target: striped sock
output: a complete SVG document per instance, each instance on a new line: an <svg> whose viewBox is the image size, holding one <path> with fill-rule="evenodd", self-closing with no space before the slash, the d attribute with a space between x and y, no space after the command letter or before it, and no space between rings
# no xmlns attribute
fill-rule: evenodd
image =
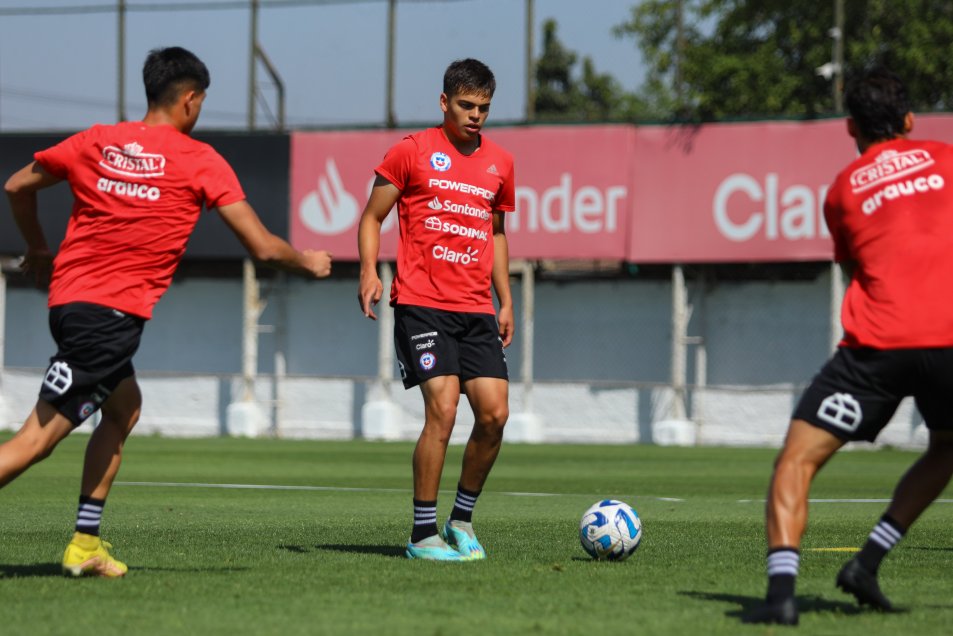
<svg viewBox="0 0 953 636"><path fill-rule="evenodd" d="M436 513L437 501L422 501L413 499L414 513L414 523L411 538L411 543L416 543L431 536L438 534L436 518Z"/></svg>
<svg viewBox="0 0 953 636"><path fill-rule="evenodd" d="M794 598L795 583L799 568L799 550L784 547L770 550L767 557L768 586L767 597L768 602L782 600L786 598Z"/></svg>
<svg viewBox="0 0 953 636"><path fill-rule="evenodd" d="M866 543L856 557L862 566L872 574L876 574L883 559L892 548L896 546L905 533L900 524L885 514L871 532Z"/></svg>
<svg viewBox="0 0 953 636"><path fill-rule="evenodd" d="M105 500L91 498L91 497L80 495L75 530L90 535L99 536L102 513L105 504Z"/></svg>
<svg viewBox="0 0 953 636"><path fill-rule="evenodd" d="M450 515L450 519L460 521L471 522L473 510L481 491L474 492L466 490L458 484L458 488L455 503Z"/></svg>

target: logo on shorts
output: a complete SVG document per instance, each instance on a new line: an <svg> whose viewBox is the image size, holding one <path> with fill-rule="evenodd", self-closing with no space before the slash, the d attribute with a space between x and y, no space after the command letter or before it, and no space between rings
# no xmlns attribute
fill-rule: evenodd
<svg viewBox="0 0 953 636"><path fill-rule="evenodd" d="M429 352L425 352L419 359L419 364L423 370L428 371L434 368L436 362L436 358L433 353Z"/></svg>
<svg viewBox="0 0 953 636"><path fill-rule="evenodd" d="M451 166L451 160L449 156L441 152L436 152L431 155L430 162L433 169L439 172L443 172L449 170Z"/></svg>
<svg viewBox="0 0 953 636"><path fill-rule="evenodd" d="M399 372L402 380L406 380L407 376L406 368L405 367L403 363L399 360L397 362L399 368Z"/></svg>
<svg viewBox="0 0 953 636"><path fill-rule="evenodd" d="M59 361L55 361L49 368L44 378L43 385L58 395L63 395L71 387L73 380L72 371L67 362Z"/></svg>
<svg viewBox="0 0 953 636"><path fill-rule="evenodd" d="M413 335L410 339L412 340L416 340L424 338L433 337L437 336L439 334L435 331L430 331L432 332L427 332Z"/></svg>
<svg viewBox="0 0 953 636"><path fill-rule="evenodd" d="M427 341L422 343L420 343L415 345L415 349L418 351L425 350L429 349L435 346L435 340L431 339Z"/></svg>
<svg viewBox="0 0 953 636"><path fill-rule="evenodd" d="M822 401L817 413L818 418L827 423L850 433L855 432L862 422L863 416L860 404L854 397L846 393L836 393L829 396Z"/></svg>
<svg viewBox="0 0 953 636"><path fill-rule="evenodd" d="M78 413L80 420L85 420L94 413L97 407L95 403L91 401L83 403L79 409Z"/></svg>

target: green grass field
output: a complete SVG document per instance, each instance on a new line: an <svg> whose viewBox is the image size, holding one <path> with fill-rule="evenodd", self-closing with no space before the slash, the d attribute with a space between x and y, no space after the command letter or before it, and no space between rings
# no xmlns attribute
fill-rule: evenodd
<svg viewBox="0 0 953 636"><path fill-rule="evenodd" d="M66 579L59 575L59 559L72 531L84 437L77 434L0 494L0 631L13 634L444 634L582 634L601 633L694 634L783 633L784 629L742 625L739 617L762 598L764 587L763 497L775 451L764 449L680 449L645 446L506 445L476 509L475 524L491 558L483 562L449 564L408 561L402 555L410 526L410 444L219 439L187 441L134 436L128 443L125 463L105 509L103 534L131 569L124 580ZM847 553L821 550L860 546L885 503L813 503L798 588L803 634L949 634L953 623L953 505L939 503L931 507L881 569L883 590L906 612L886 615L860 610L832 582ZM597 499L612 496L634 504L644 521L644 541L633 557L624 563L591 562L578 544L577 525L582 512ZM888 451L840 453L822 473L811 495L817 498L886 498L915 453ZM439 509L441 524L451 506L462 448L451 448ZM201 483L321 487L311 489L211 488Z"/></svg>

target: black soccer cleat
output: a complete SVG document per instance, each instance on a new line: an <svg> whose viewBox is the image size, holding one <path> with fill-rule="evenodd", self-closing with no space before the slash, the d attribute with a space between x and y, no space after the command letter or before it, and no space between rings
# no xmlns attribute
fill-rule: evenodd
<svg viewBox="0 0 953 636"><path fill-rule="evenodd" d="M762 605L756 608L742 618L742 622L750 624L771 624L795 626L798 625L799 619L798 610L794 597L790 597L777 601L767 601Z"/></svg>
<svg viewBox="0 0 953 636"><path fill-rule="evenodd" d="M860 606L868 605L878 610L888 612L893 610L892 604L880 589L875 575L863 567L855 557L847 562L838 574L836 582L838 588L854 596Z"/></svg>

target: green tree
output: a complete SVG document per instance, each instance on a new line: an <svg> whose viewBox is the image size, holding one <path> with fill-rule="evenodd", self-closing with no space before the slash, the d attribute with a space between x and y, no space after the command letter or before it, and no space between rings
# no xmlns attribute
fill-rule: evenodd
<svg viewBox="0 0 953 636"><path fill-rule="evenodd" d="M581 76L576 80L574 68L580 56L566 48L557 35L557 22L548 19L543 25L543 50L535 65L536 88L534 105L537 118L542 121L614 121L635 119L644 112L644 105L636 96L627 93L610 74L597 72L591 58L585 56L582 60Z"/></svg>
<svg viewBox="0 0 953 636"><path fill-rule="evenodd" d="M632 8L630 19L613 30L620 37L635 37L649 68L642 92L645 101L659 111L707 120L752 116L790 116L811 117L832 113L834 107L832 81L818 75L816 69L832 60L832 41L830 32L834 19L834 0L646 0ZM953 53L953 3L948 0L845 0L844 57L846 73L879 64L892 69L906 79L917 111L953 108L953 66L947 63ZM677 7L683 9L682 45L678 47ZM675 87L675 68L680 68L681 99Z"/></svg>

